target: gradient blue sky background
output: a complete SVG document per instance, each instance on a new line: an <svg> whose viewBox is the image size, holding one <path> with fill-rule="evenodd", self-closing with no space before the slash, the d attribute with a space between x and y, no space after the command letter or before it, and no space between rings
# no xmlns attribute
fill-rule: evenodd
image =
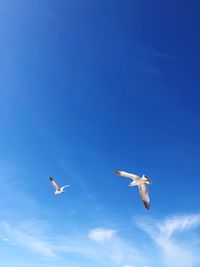
<svg viewBox="0 0 200 267"><path fill-rule="evenodd" d="M199 78L200 60L199 15L200 5L199 1L150 1L136 0L112 1L76 0L72 1L2 0L0 4L0 31L1 35L0 48L1 53L0 68L0 146L1 150L0 159L0 266L7 267L104 267L108 266L119 267L195 267L200 265L200 207L199 182L200 134ZM112 169L126 170L140 175L144 173L152 179L153 185L149 188L151 200L151 209L146 212L138 196L137 188L128 188L129 181L113 174ZM64 195L54 196L48 176L54 176L59 184L69 183L71 186Z"/></svg>

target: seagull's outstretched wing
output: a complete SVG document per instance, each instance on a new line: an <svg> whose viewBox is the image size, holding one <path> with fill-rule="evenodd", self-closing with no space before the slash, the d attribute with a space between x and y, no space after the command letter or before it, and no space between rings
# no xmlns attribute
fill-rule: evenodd
<svg viewBox="0 0 200 267"><path fill-rule="evenodd" d="M50 181L52 185L53 185L57 192L58 191L61 189L59 187L55 181L52 177L50 177Z"/></svg>
<svg viewBox="0 0 200 267"><path fill-rule="evenodd" d="M140 179L140 177L134 174L129 173L124 171L113 171L114 173L120 176L127 177L131 179L136 181L136 180Z"/></svg>
<svg viewBox="0 0 200 267"><path fill-rule="evenodd" d="M69 185L65 185L60 188L61 192L64 188L71 186Z"/></svg>
<svg viewBox="0 0 200 267"><path fill-rule="evenodd" d="M143 184L139 185L139 190L140 196L143 202L145 207L148 209L150 208L150 201L148 193L148 191L147 187L145 183L141 183Z"/></svg>

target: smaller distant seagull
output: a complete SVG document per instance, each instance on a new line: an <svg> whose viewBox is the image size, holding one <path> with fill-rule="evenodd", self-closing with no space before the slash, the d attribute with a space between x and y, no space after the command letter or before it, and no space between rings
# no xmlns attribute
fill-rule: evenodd
<svg viewBox="0 0 200 267"><path fill-rule="evenodd" d="M146 184L152 184L151 180L145 175L142 176L142 178L134 174L129 173L124 171L113 171L116 175L127 177L133 180L129 185L130 187L133 186L137 186L139 187L139 191L141 199L143 202L145 207L148 209L150 208L150 201Z"/></svg>
<svg viewBox="0 0 200 267"><path fill-rule="evenodd" d="M65 187L69 187L71 185L66 185L61 187L60 188L52 177L50 177L50 181L53 186L55 189L54 195L55 194L59 194L64 193L64 189Z"/></svg>

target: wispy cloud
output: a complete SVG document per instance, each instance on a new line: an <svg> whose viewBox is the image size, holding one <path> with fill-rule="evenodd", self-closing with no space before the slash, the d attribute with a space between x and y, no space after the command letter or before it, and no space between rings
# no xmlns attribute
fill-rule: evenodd
<svg viewBox="0 0 200 267"><path fill-rule="evenodd" d="M139 266L146 267L155 266L153 258L155 257L158 263L167 267L171 266L180 267L196 267L200 262L199 252L200 238L195 231L200 225L200 214L194 215L174 216L161 220L148 219L143 220L141 219L137 221L137 225L153 240L156 246L152 246L151 241L145 237L145 246L142 239L131 240L122 236L120 229L107 228L103 227L97 228L91 228L86 231L79 230L77 233L73 234L64 227L61 235L54 230L48 223L37 220L33 220L11 223L7 221L0 221L0 236L1 242L6 242L7 245L18 246L26 249L47 259L58 259L67 260L69 255L76 263L76 260L81 258L91 263L94 262L102 266L129 267L134 267Z"/></svg>
<svg viewBox="0 0 200 267"><path fill-rule="evenodd" d="M88 259L96 261L104 265L121 266L119 267L129 266L133 267L134 266L144 266L147 261L134 244L123 238L118 235L116 230L108 228L109 229L103 228L95 228L89 230L87 234L80 237L76 240L74 239L69 241L68 237L64 243L63 241L63 246L58 249L67 253L72 253L79 254Z"/></svg>
<svg viewBox="0 0 200 267"><path fill-rule="evenodd" d="M22 247L32 252L48 258L51 257L65 257L66 255L70 255L74 257L82 257L87 260L94 261L106 266L132 267L137 266L144 266L147 262L145 258L136 247L134 244L123 238L118 235L116 230L108 228L97 228L91 229L87 232L83 233L79 232L78 236L73 236L63 232L62 236L54 234L53 232L45 233L45 228L43 231L44 224L38 221L28 221L14 224L11 224L7 222L0 222L0 231L1 241L5 240L8 244Z"/></svg>
<svg viewBox="0 0 200 267"><path fill-rule="evenodd" d="M90 230L88 234L88 236L91 240L99 242L107 242L112 240L116 232L116 231L112 229L96 228L91 230Z"/></svg>
<svg viewBox="0 0 200 267"><path fill-rule="evenodd" d="M168 239L177 232L180 232L190 230L190 229L198 227L200 224L200 215L186 215L188 216L174 217L170 218L163 221L157 224L157 225L160 230L160 231L165 238Z"/></svg>
<svg viewBox="0 0 200 267"><path fill-rule="evenodd" d="M12 245L15 245L23 247L32 251L38 253L43 256L51 257L55 255L53 251L53 249L49 243L44 241L41 237L35 234L33 234L33 232L30 228L28 231L24 229L18 225L13 226L7 222L0 222L0 232L1 236L3 236L2 240L8 242Z"/></svg>
<svg viewBox="0 0 200 267"><path fill-rule="evenodd" d="M162 252L162 258L164 262L165 266L188 267L192 267L197 265L200 261L197 242L196 238L188 231L194 229L200 226L200 214L196 215L192 215L178 216L173 217L160 221L156 221L150 220L147 222L142 220L138 221L138 224L141 229L145 231L161 250ZM181 235L175 235L181 232Z"/></svg>

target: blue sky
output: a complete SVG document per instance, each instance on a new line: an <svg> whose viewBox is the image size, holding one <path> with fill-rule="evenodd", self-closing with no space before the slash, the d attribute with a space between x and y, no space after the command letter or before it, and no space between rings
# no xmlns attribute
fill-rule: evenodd
<svg viewBox="0 0 200 267"><path fill-rule="evenodd" d="M1 183L0 206L0 246L1 252L0 265L6 267L50 267L54 266L69 267L107 267L155 267L159 266L190 267L199 266L200 230L199 162L200 150L199 65L200 55L199 22L199 3L186 1L112 1L94 1L90 0L60 1L3 0L0 4L1 57L0 64L0 120L1 124L0 139L0 179ZM149 211L145 210L138 196L137 188L129 188L127 180L112 174L114 169L125 170L140 175L144 173L149 176L153 183L150 189L151 207ZM69 183L71 186L64 195L54 196L52 187L49 182L49 176L54 176L59 184Z"/></svg>

